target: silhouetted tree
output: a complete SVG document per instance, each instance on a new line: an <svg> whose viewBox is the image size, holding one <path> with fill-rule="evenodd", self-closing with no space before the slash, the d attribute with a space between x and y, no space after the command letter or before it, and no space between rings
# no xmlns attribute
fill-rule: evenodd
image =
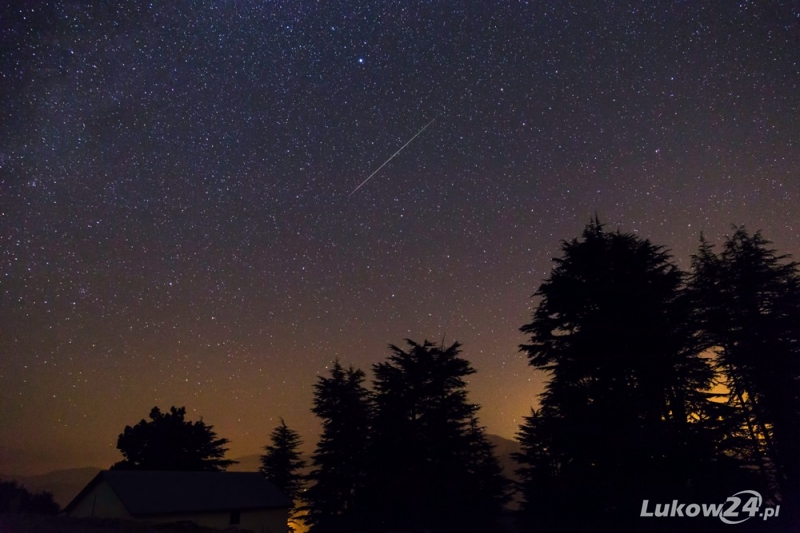
<svg viewBox="0 0 800 533"><path fill-rule="evenodd" d="M746 430L752 451L760 460L761 468L776 488L793 498L797 497L800 484L800 347L800 274L797 263L789 261L789 256L778 256L759 232L751 235L742 227L734 227L734 233L726 239L719 254L715 253L712 246L702 237L699 252L692 258L693 273L691 283L699 335L705 347L715 351L717 367L726 379L725 383L730 391L730 403L741 413L740 424Z"/></svg>
<svg viewBox="0 0 800 533"><path fill-rule="evenodd" d="M531 410L531 416L525 417L516 438L520 443L521 451L513 455L513 459L521 466L516 472L519 478L518 489L523 497L523 508L526 513L524 518L544 530L557 529L558 524L569 517L568 507L573 504L568 489L571 483L561 474L560 465L570 462L566 450L562 451L553 443L556 432L546 426L557 418L555 412L546 417L542 411Z"/></svg>
<svg viewBox="0 0 800 533"><path fill-rule="evenodd" d="M37 514L56 515L60 510L59 505L54 501L52 493L48 492L30 492L23 486L18 485L17 481L0 481L0 514L5 513L14 513Z"/></svg>
<svg viewBox="0 0 800 533"><path fill-rule="evenodd" d="M371 528L378 530L406 529L417 530L428 528L438 531L488 531L506 500L507 483L476 416L479 406L468 401L465 378L475 372L470 363L461 357L458 342L446 348L426 342L419 344L407 339L408 351L392 345L388 361L374 365L374 386L376 406L370 469L367 488L368 508L372 514Z"/></svg>
<svg viewBox="0 0 800 533"><path fill-rule="evenodd" d="M363 386L365 376L364 372L351 366L345 370L337 359L331 368L329 377L320 376L314 387L313 413L322 420L322 433L312 458L313 469L308 477L310 484L304 496L309 505L306 521L311 523L315 532L332 532L349 530L353 521L357 495L363 488L372 413L371 393Z"/></svg>
<svg viewBox="0 0 800 533"><path fill-rule="evenodd" d="M299 500L303 486L303 476L299 471L307 465L301 458L301 454L298 449L302 442L298 433L287 427L282 418L280 424L273 431L270 437L271 443L264 448L266 452L261 458L261 466L259 471L293 500Z"/></svg>
<svg viewBox="0 0 800 533"><path fill-rule="evenodd" d="M580 238L562 243L562 253L551 273L535 294L540 300L531 322L520 329L530 335L530 343L521 346L533 366L548 373L549 379L540 398L540 409L527 418L520 431L524 508L541 516L557 517L561 525L570 520L588 523L598 516L637 516L643 494L675 498L691 487L703 486L715 465L719 435L697 422L699 413L710 413L713 372L692 336L690 300L683 295L683 275L662 248L632 234L605 232L598 220L591 221ZM581 501L580 515L563 507Z"/></svg>
<svg viewBox="0 0 800 533"><path fill-rule="evenodd" d="M172 406L169 413L163 414L158 407L154 407L149 414L150 421L142 420L133 427L126 426L123 433L118 436L117 447L125 459L112 465L112 469L139 470L210 471L223 470L237 462L223 458L228 449L224 447L229 441L223 438L218 438L211 425L206 425L203 421L193 422L185 420L186 407L176 408Z"/></svg>
<svg viewBox="0 0 800 533"><path fill-rule="evenodd" d="M495 446L487 438L485 428L479 425L478 417L472 417L466 435L467 445L464 466L468 469L467 473L470 482L468 486L463 488L462 496L463 500L462 509L464 516L462 523L466 522L468 527L462 526L462 531L477 530L486 532L497 529L494 524L507 503L511 500L512 492L512 483L503 473L503 469L495 452Z"/></svg>

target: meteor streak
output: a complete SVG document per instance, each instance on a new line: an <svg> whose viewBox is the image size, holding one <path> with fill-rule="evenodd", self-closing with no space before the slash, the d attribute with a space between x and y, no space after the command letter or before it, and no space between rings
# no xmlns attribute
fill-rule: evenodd
<svg viewBox="0 0 800 533"><path fill-rule="evenodd" d="M360 184L348 195L348 199L350 197L365 184L387 164L403 150L409 144L424 131L427 127L435 121L439 117L435 117L429 122L399 149L372 173Z"/></svg>

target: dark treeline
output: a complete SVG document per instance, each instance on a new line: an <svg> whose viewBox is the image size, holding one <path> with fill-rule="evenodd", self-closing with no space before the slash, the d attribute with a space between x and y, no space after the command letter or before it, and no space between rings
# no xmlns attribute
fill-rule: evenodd
<svg viewBox="0 0 800 533"><path fill-rule="evenodd" d="M613 524L623 531L667 526L701 530L724 525L717 518L682 519L670 524L640 517L643 499L661 503L680 502L718 503L742 489L757 490L770 504L782 504L781 530L796 516L800 447L800 281L797 265L776 254L760 234L751 235L737 227L718 252L703 239L688 274L680 271L663 248L632 234L606 232L595 219L579 238L564 243L554 269L535 294L539 301L530 323L520 328L531 340L522 347L532 366L545 372L548 378L539 403L519 431L523 505L527 524L540 530L596 530L598 523ZM761 530L778 524L756 517L748 526Z"/></svg>
<svg viewBox="0 0 800 533"><path fill-rule="evenodd" d="M388 360L373 366L374 380L368 390L364 371L335 362L327 375L321 376L314 386L313 413L322 420L323 432L311 458L311 472L305 476L301 472L305 464L299 452L301 437L281 420L264 449L260 471L296 502L289 521L301 520L311 525L314 532L393 531L490 532L497 530L495 522L512 492L477 417L478 405L468 402L465 379L476 371L461 356L458 342L448 346L408 341L405 349L391 345ZM185 420L185 408L172 407L167 414L154 407L148 419L125 428L116 445L126 459L113 465L113 469L162 470L225 470L233 461L223 459L228 441L218 438L210 425Z"/></svg>
<svg viewBox="0 0 800 533"><path fill-rule="evenodd" d="M706 531L730 527L717 517L642 517L643 499L656 504L684 503L721 504L740 490L759 491L763 507L739 507L739 519L753 517L739 530L784 530L799 519L800 477L800 270L787 256L779 256L762 236L737 227L718 249L702 238L688 273L680 270L664 248L634 234L607 231L594 219L578 238L563 242L552 272L533 295L537 303L530 322L520 328L530 339L521 347L533 368L545 374L545 389L517 435L522 451L516 456L520 481L515 488L521 500L517 531ZM460 346L409 341L402 347L391 345L388 359L373 366L371 385L362 370L336 362L314 385L313 412L322 422L322 434L310 459L310 474L301 474L300 436L281 420L264 451L261 471L297 502L293 517L310 524L313 533L414 531L449 532L503 532L497 521L512 492L477 417L479 406L468 401L466 379L476 371L460 354ZM155 408L150 419L120 434L119 447L126 459L115 468L225 469L225 439L218 439L209 425L184 421L182 408L163 414ZM780 517L767 522L755 513L780 505Z"/></svg>
<svg viewBox="0 0 800 533"><path fill-rule="evenodd" d="M460 344L436 346L428 342L419 344L407 339L407 349L392 346L388 361L373 365L374 379L372 391L364 387L365 374L360 370L335 362L329 377L321 377L315 387L313 412L323 421L323 433L312 459L313 470L309 476L310 486L304 496L308 504L308 521L316 532L381 531L494 531L494 522L508 499L509 487L476 416L478 405L468 402L465 378L475 372L468 361L460 357Z"/></svg>
<svg viewBox="0 0 800 533"><path fill-rule="evenodd" d="M16 481L10 480L4 481L0 480L0 514L8 513L21 514L39 514L54 515L58 513L60 509L58 504L54 501L52 493L48 492L32 492L20 485Z"/></svg>

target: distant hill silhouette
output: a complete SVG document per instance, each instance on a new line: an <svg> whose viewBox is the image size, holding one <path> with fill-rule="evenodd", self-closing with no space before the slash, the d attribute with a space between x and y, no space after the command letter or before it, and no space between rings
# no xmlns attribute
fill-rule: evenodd
<svg viewBox="0 0 800 533"><path fill-rule="evenodd" d="M519 481L519 477L515 474L515 470L520 466L512 459L512 454L520 452L520 442L504 438L497 435L487 434L487 438L495 447L494 452L498 459L499 463L503 470L503 474L509 479L515 482ZM518 510L521 502L521 495L516 493L512 497L511 501L505 506L512 510Z"/></svg>
<svg viewBox="0 0 800 533"><path fill-rule="evenodd" d="M82 467L78 468L56 470L45 474L29 476L0 475L0 479L16 481L32 492L47 491L52 493L56 502L63 508L94 478L101 469L96 467ZM517 479L514 470L518 467L511 457L513 453L520 451L519 442L488 433L487 438L495 447L495 452L506 476L513 480ZM252 454L234 458L238 462L227 469L235 472L248 471L257 471L261 465L260 454ZM304 453L306 458L310 457L310 453ZM310 466L305 469L310 471Z"/></svg>
<svg viewBox="0 0 800 533"><path fill-rule="evenodd" d="M513 480L517 480L514 470L518 467L511 457L512 454L520 451L520 446L517 441L508 439L494 434L486 434L487 438L491 444L495 445L495 453L498 458L506 476ZM234 458L238 463L231 466L226 470L230 471L256 471L261 467L260 454L252 454ZM310 453L304 450L304 458L309 459Z"/></svg>
<svg viewBox="0 0 800 533"><path fill-rule="evenodd" d="M101 469L96 467L80 467L82 468L63 469L57 470L44 474L28 476L10 475L1 475L1 479L15 480L31 492L47 491L52 493L55 501L63 508L94 478Z"/></svg>
<svg viewBox="0 0 800 533"><path fill-rule="evenodd" d="M514 472L518 465L512 458L512 454L520 452L520 444L516 440L512 440L493 434L486 434L487 438L491 444L495 446L494 452L497 457L502 468L504 475L515 482L519 479Z"/></svg>

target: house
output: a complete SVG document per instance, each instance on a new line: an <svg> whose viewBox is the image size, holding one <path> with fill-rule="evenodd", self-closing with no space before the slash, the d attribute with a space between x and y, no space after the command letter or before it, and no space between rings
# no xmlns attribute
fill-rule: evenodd
<svg viewBox="0 0 800 533"><path fill-rule="evenodd" d="M239 528L257 533L286 533L291 500L258 472L196 472L111 470L101 472L64 508L64 513L71 517L111 518L146 522L151 524L189 521L202 526L216 528Z"/></svg>

